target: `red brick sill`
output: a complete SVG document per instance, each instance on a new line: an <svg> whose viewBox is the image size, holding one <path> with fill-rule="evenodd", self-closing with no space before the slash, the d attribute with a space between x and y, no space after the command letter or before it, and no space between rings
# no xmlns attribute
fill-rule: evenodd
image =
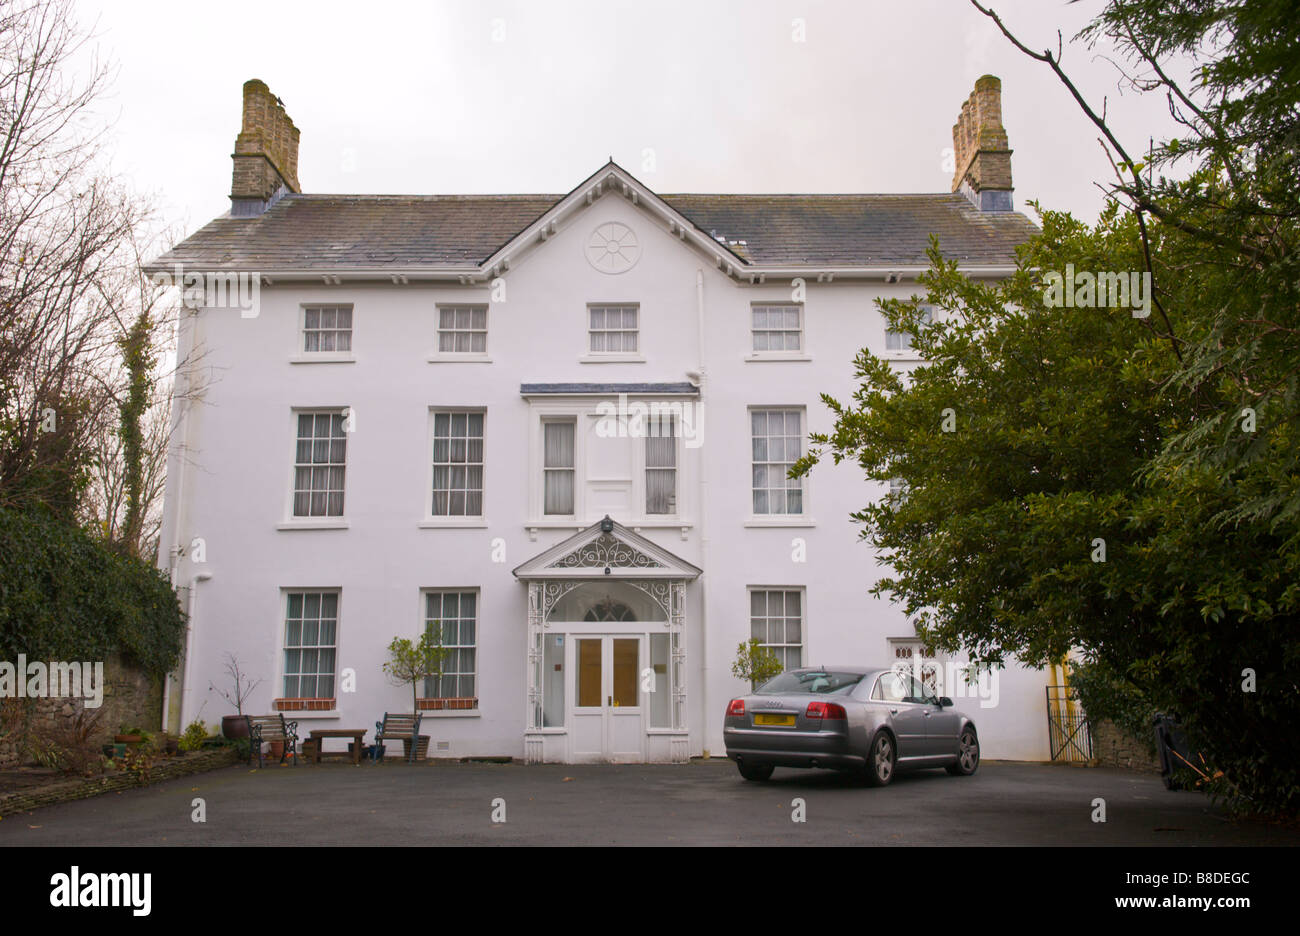
<svg viewBox="0 0 1300 936"><path fill-rule="evenodd" d="M478 708L478 698L451 698L421 699L417 700L417 708L421 711L454 710L472 710Z"/></svg>
<svg viewBox="0 0 1300 936"><path fill-rule="evenodd" d="M273 700L273 710L278 712L299 711L333 711L336 707L336 700L332 698L282 698Z"/></svg>

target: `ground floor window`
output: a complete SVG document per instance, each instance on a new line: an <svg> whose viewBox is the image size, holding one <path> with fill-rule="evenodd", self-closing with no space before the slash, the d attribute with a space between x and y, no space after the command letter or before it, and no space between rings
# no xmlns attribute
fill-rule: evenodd
<svg viewBox="0 0 1300 936"><path fill-rule="evenodd" d="M284 700L333 700L335 696L335 672L339 595L338 591L291 591L286 593L286 609L284 635Z"/></svg>
<svg viewBox="0 0 1300 936"><path fill-rule="evenodd" d="M803 664L803 589L776 589L756 588L750 590L751 612L751 636L778 657L785 671L800 668Z"/></svg>
<svg viewBox="0 0 1300 936"><path fill-rule="evenodd" d="M449 651L443 662L441 676L426 679L424 687L425 700L455 700L463 706L476 698L476 642L478 599L477 590L438 590L425 593L425 628Z"/></svg>

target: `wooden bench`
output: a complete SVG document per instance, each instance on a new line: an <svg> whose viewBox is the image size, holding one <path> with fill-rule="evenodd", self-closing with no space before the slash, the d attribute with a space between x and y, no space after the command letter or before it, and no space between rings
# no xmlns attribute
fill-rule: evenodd
<svg viewBox="0 0 1300 936"><path fill-rule="evenodd" d="M415 763L418 747L421 713L412 714L401 714L385 713L383 720L376 722L376 753L379 746L386 740L403 740L409 742L408 762Z"/></svg>
<svg viewBox="0 0 1300 936"><path fill-rule="evenodd" d="M297 765L296 745L298 740L296 721L286 722L281 712L272 715L256 716L245 716L248 724L250 743L250 763L255 752L260 767L264 765L262 742L282 742L283 746L280 763L284 763L287 757L293 756L293 765Z"/></svg>

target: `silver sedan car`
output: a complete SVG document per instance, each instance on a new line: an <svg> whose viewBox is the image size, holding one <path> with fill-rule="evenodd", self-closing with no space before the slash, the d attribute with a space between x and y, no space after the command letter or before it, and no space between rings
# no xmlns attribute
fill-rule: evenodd
<svg viewBox="0 0 1300 936"><path fill-rule="evenodd" d="M826 768L858 772L872 785L885 786L900 768L944 767L955 776L975 774L979 761L979 740L973 721L953 707L952 699L934 696L908 672L886 668L803 668L782 673L750 694L730 701L723 730L727 753L747 781L769 780L775 767Z"/></svg>

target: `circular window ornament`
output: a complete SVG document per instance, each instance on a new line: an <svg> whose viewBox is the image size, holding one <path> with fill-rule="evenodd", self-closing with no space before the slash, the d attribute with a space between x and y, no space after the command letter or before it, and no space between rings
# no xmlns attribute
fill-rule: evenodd
<svg viewBox="0 0 1300 936"><path fill-rule="evenodd" d="M593 232L588 241L585 252L589 263L600 272L610 274L617 274L625 272L635 265L640 256L640 247L635 234L627 225L619 222L609 222L600 225Z"/></svg>

